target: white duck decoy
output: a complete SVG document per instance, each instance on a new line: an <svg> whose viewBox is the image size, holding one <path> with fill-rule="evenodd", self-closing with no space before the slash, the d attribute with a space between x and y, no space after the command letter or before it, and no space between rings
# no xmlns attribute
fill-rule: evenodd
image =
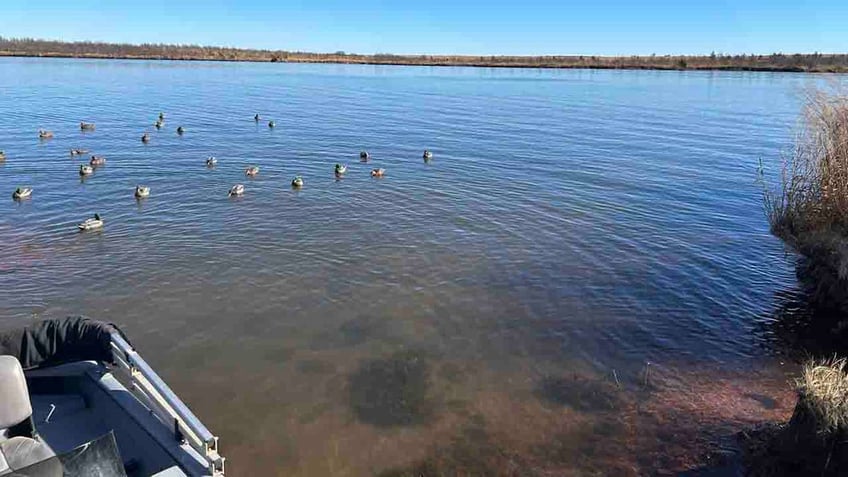
<svg viewBox="0 0 848 477"><path fill-rule="evenodd" d="M149 196L150 194L150 187L139 185L137 185L135 189L135 193L134 194L136 198L145 198Z"/></svg>
<svg viewBox="0 0 848 477"><path fill-rule="evenodd" d="M428 150L424 150L423 157L426 160L432 159L433 155L431 151Z"/></svg>
<svg viewBox="0 0 848 477"><path fill-rule="evenodd" d="M229 191L228 196L239 196L243 195L244 191L244 186L241 184L235 184Z"/></svg>
<svg viewBox="0 0 848 477"><path fill-rule="evenodd" d="M91 175L94 171L93 167L89 166L91 165L82 164L81 166L80 164L79 174L82 176Z"/></svg>
<svg viewBox="0 0 848 477"><path fill-rule="evenodd" d="M13 199L22 199L30 197L32 192L32 188L23 187L19 187L14 191L12 195Z"/></svg>
<svg viewBox="0 0 848 477"><path fill-rule="evenodd" d="M373 169L371 172L371 176L374 177L383 177L385 173L385 169L381 168L376 168L378 169Z"/></svg>
<svg viewBox="0 0 848 477"><path fill-rule="evenodd" d="M83 231L101 228L105 224L99 214L94 214L94 217L87 219L82 223L78 224L78 228Z"/></svg>
<svg viewBox="0 0 848 477"><path fill-rule="evenodd" d="M92 155L88 165L90 165L94 167L98 166L105 165L106 161L106 159L102 156L100 156Z"/></svg>
<svg viewBox="0 0 848 477"><path fill-rule="evenodd" d="M298 188L303 187L304 183L304 182L301 176L296 176L292 181L292 186Z"/></svg>
<svg viewBox="0 0 848 477"><path fill-rule="evenodd" d="M259 172L259 167L257 166L249 166L245 171L246 175L251 177L256 176Z"/></svg>
<svg viewBox="0 0 848 477"><path fill-rule="evenodd" d="M92 131L96 129L96 125L93 123L80 122L80 129L83 131Z"/></svg>
<svg viewBox="0 0 848 477"><path fill-rule="evenodd" d="M347 171L347 165L340 164L336 163L338 164L335 164L334 171L336 175L341 175L346 173Z"/></svg>
<svg viewBox="0 0 848 477"><path fill-rule="evenodd" d="M53 137L54 135L52 131L49 131L41 129L38 132L39 139L49 139Z"/></svg>
<svg viewBox="0 0 848 477"><path fill-rule="evenodd" d="M206 159L206 166L209 167L213 167L217 164L218 160L214 157L210 156L210 157Z"/></svg>
<svg viewBox="0 0 848 477"><path fill-rule="evenodd" d="M71 156L84 155L88 153L88 150L82 149L72 149L71 148L70 153Z"/></svg>

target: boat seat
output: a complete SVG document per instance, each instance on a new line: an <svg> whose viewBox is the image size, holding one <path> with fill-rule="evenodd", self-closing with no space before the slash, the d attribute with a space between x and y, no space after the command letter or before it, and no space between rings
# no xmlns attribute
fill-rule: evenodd
<svg viewBox="0 0 848 477"><path fill-rule="evenodd" d="M56 455L45 443L28 436L15 436L9 437L12 428L31 418L32 410L27 385L23 371L17 359L12 356L0 356L0 476L11 474L16 471L40 462L50 460L38 468L45 476L62 475L62 468L57 459L50 459Z"/></svg>
<svg viewBox="0 0 848 477"><path fill-rule="evenodd" d="M21 423L30 418L32 414L32 409L24 373L17 359L13 356L3 355L0 359L0 434L5 435L8 429Z"/></svg>

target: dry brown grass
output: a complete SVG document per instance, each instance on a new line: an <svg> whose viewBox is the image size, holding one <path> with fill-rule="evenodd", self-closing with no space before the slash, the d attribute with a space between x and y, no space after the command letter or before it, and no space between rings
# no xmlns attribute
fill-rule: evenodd
<svg viewBox="0 0 848 477"><path fill-rule="evenodd" d="M798 136L793 152L784 165L780 189L766 194L766 208L773 232L793 246L804 241L805 237L825 231L848 232L848 141L848 95L830 91L814 90L807 95L807 104L804 111L804 128Z"/></svg>
<svg viewBox="0 0 848 477"><path fill-rule="evenodd" d="M845 284L848 279L848 94L836 87L824 90L814 90L808 93L803 116L803 128L797 137L794 148L784 163L780 184L776 189L765 191L764 202L772 232L805 259L799 270L799 276L811 286L813 300L830 304L848 301Z"/></svg>
<svg viewBox="0 0 848 477"><path fill-rule="evenodd" d="M846 369L846 362L844 358L820 362L812 362L805 365L801 378L797 381L797 389L799 397L798 405L806 407L806 412L816 420L819 431L828 433L843 429L848 429L848 369Z"/></svg>
<svg viewBox="0 0 848 477"><path fill-rule="evenodd" d="M848 475L848 395L848 370L846 359L833 359L805 364L801 377L796 382L797 402L792 416L787 424L762 427L742 434L742 442L749 475L756 477L765 477L799 475L840 476Z"/></svg>

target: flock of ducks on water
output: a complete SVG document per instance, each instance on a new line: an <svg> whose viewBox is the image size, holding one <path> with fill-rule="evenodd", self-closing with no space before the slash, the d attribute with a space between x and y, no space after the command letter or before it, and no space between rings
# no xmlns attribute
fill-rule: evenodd
<svg viewBox="0 0 848 477"><path fill-rule="evenodd" d="M93 174L96 168L106 164L106 160L103 156L91 155L89 163L80 165L79 174L83 177ZM105 223L98 213L78 224L79 230L84 231L102 228ZM12 194L13 200L21 200L29 198L32 194L33 189L29 187L18 187ZM138 200L150 196L150 187L137 185L133 194ZM228 196L242 196L246 190L243 184L236 184L229 189ZM347 173L348 168L346 164L337 163L334 167L335 176L340 177ZM93 131L97 129L95 123L80 122L80 131ZM52 131L38 129L38 139L51 139L54 135ZM301 176L297 176L292 179L291 184L293 188L300 188L304 186L304 181ZM250 166L245 171L246 176L253 177L259 174L259 166ZM382 168L371 169L370 176L378 178L384 177L386 171ZM157 120L154 124L157 130L163 128L165 115L160 112ZM90 151L83 149L70 149L70 156L77 156L86 155ZM367 162L372 158L368 151L360 151L360 162ZM205 165L210 168L215 167L218 161L215 157L208 157ZM425 150L422 157L426 162L434 158L431 151ZM141 137L141 141L146 144L151 140L150 134L145 132ZM185 129L180 125L176 130L177 134L181 136L185 133ZM0 150L0 161L4 161L6 157L5 151ZM254 115L254 121L258 123L262 120L259 114ZM275 122L272 120L267 123L269 128L275 128Z"/></svg>

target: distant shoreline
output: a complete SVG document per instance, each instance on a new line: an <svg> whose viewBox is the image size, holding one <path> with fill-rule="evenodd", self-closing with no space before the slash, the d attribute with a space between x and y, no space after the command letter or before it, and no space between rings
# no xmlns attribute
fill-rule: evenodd
<svg viewBox="0 0 848 477"><path fill-rule="evenodd" d="M810 73L848 73L848 54L806 54L736 55L680 56L664 55L612 57L596 56L485 56L407 55L379 54L370 55L350 54L344 52L326 53L292 52L280 50L262 50L204 46L147 44L139 45L0 38L0 57L26 57L182 61L205 61L307 63L382 65L543 69L620 69L643 70L793 72Z"/></svg>

